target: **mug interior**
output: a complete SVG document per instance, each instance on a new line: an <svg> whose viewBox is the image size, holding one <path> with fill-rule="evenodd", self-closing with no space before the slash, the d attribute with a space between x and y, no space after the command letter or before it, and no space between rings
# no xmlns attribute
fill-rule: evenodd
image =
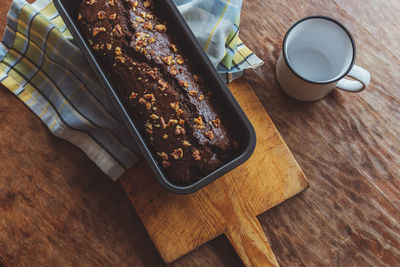
<svg viewBox="0 0 400 267"><path fill-rule="evenodd" d="M353 65L355 54L355 47L354 42L350 34L344 26L331 18L316 16L303 19L296 24L290 29L285 38L283 48L285 59L292 70L300 77L308 81L316 83L328 83L340 79L348 73Z"/></svg>

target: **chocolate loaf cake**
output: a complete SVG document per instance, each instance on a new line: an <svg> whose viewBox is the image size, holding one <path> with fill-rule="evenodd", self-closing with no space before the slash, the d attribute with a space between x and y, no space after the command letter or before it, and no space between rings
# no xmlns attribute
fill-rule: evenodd
<svg viewBox="0 0 400 267"><path fill-rule="evenodd" d="M216 169L234 157L238 144L231 124L223 113L217 98L206 84L200 70L196 68L173 30L168 28L168 18L163 17L162 12L156 1L144 0L85 0L81 5L77 19L82 33L87 39L107 75L136 125L148 142L152 151L162 165L169 180L176 185L189 185Z"/></svg>

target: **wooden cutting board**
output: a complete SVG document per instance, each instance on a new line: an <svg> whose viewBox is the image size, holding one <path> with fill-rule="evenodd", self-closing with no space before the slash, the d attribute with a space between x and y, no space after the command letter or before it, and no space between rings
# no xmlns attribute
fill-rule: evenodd
<svg viewBox="0 0 400 267"><path fill-rule="evenodd" d="M159 185L146 163L142 162L137 165L121 181L132 203L160 254L167 263L171 262L221 234L225 234L246 266L274 266L278 265L259 222L256 216L275 206L305 189L308 184L306 178L252 89L242 78L230 84L230 88L252 123L257 133L257 144L254 153L248 161L214 182L197 192L189 195L178 195L168 192Z"/></svg>

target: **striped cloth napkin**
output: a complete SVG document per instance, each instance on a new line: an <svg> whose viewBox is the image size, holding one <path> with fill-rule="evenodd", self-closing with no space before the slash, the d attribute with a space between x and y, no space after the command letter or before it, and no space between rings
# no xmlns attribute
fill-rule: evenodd
<svg viewBox="0 0 400 267"><path fill-rule="evenodd" d="M51 0L38 0L31 5L23 0L14 0L8 15L6 28L0 47L0 82L22 100L48 127L53 134L68 141L82 149L111 179L116 180L129 168L138 161L140 153L129 133L86 60L57 12ZM241 0L175 0L176 4L223 79L230 81L242 75L245 69L258 67L263 63L238 38Z"/></svg>

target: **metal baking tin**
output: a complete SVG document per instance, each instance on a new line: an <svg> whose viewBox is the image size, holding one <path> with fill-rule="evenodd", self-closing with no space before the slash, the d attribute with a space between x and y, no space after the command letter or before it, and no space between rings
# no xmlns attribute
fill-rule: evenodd
<svg viewBox="0 0 400 267"><path fill-rule="evenodd" d="M169 15L165 16L170 19L169 24L176 28L176 32L182 37L180 40L193 58L192 59L207 78L206 81L208 86L212 87L219 97L219 101L224 108L224 110L229 116L240 136L240 150L239 155L218 169L209 174L193 184L186 186L178 186L171 183L163 172L162 168L157 162L145 140L135 125L132 119L123 105L116 92L107 78L85 39L80 33L79 28L75 22L78 14L78 10L82 0L52 0L71 33L95 72L122 118L137 144L144 157L150 166L160 184L168 190L175 193L184 194L195 192L238 166L247 160L254 151L256 143L256 137L254 129L247 117L226 85L219 76L217 72L178 10L172 0L157 1L157 4L162 4L164 11Z"/></svg>

